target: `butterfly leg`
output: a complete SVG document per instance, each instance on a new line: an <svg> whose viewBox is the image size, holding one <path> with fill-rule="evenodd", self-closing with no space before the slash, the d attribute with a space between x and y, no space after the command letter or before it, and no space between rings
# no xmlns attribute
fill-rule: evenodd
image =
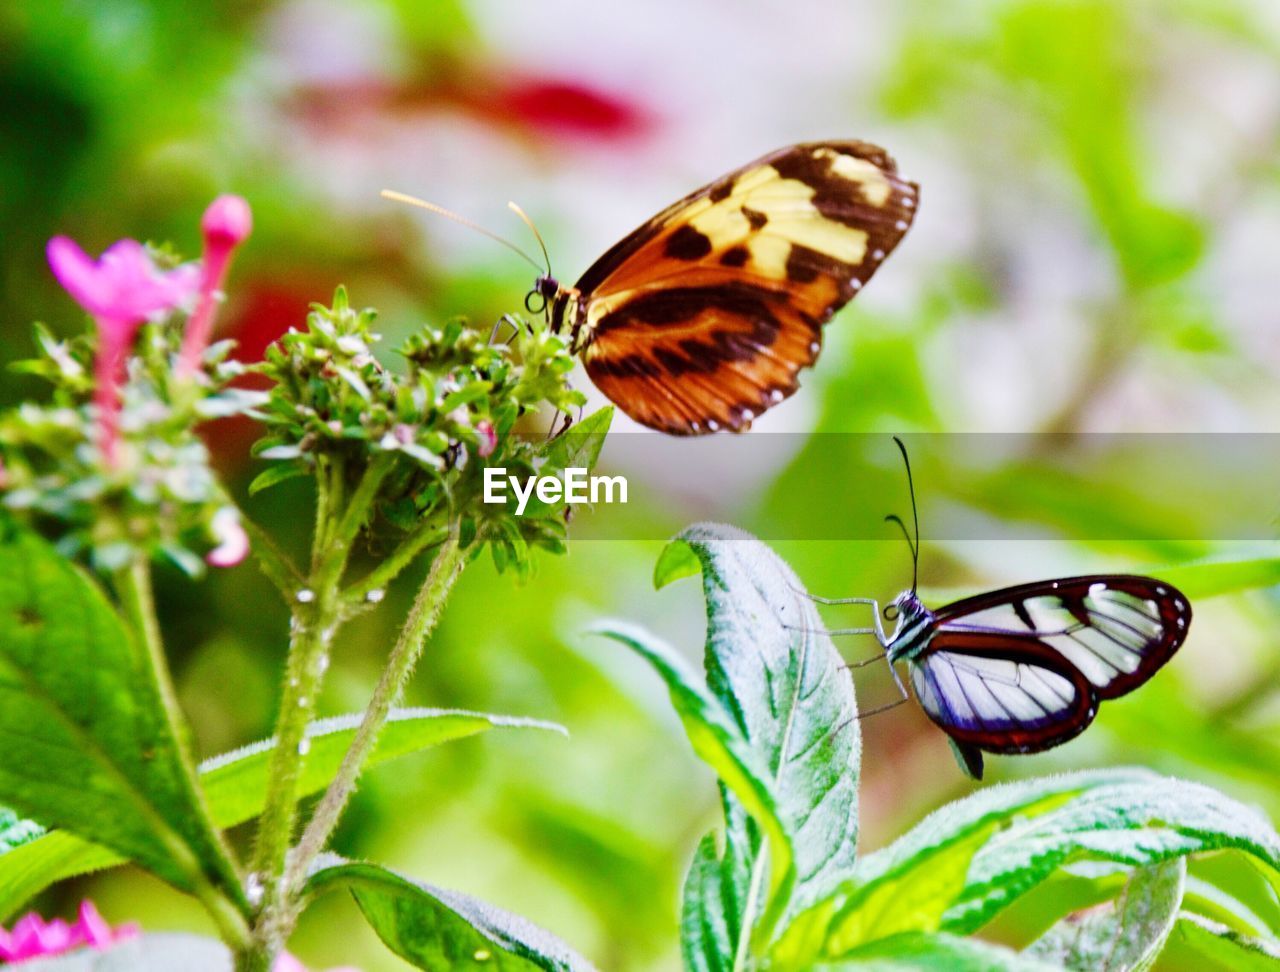
<svg viewBox="0 0 1280 972"><path fill-rule="evenodd" d="M872 635L878 633L874 627L857 627L830 629L820 628L811 628L787 624L783 624L784 629L803 633L824 634L829 636Z"/></svg>
<svg viewBox="0 0 1280 972"><path fill-rule="evenodd" d="M895 684L900 694L900 698L894 701L861 713L857 716L859 720L891 709L903 704L908 701L909 695L894 665L890 663L889 667Z"/></svg>
<svg viewBox="0 0 1280 972"><path fill-rule="evenodd" d="M504 314L495 322L491 331L488 342L490 345L494 345L497 341L498 334L504 324L513 329L511 333L502 344L508 344L520 332L521 324L509 314Z"/></svg>
<svg viewBox="0 0 1280 972"><path fill-rule="evenodd" d="M878 614L879 608L878 603L875 599L854 597L848 598L827 598L813 594L798 588L792 588L795 592L814 602L827 605L867 604L873 606Z"/></svg>

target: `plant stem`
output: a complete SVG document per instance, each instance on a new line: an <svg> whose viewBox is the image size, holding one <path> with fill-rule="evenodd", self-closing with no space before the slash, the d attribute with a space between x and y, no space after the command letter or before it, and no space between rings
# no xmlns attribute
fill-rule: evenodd
<svg viewBox="0 0 1280 972"><path fill-rule="evenodd" d="M432 563L428 575L420 589L353 740L335 777L324 795L289 862L285 885L291 894L299 889L314 858L323 850L354 791L358 777L392 709L398 702L431 633L439 618L446 599L463 566L463 553L458 546L457 527L455 523Z"/></svg>
<svg viewBox="0 0 1280 972"><path fill-rule="evenodd" d="M366 607L372 606L369 596L372 592L382 591L425 549L441 542L448 536L449 528L432 520L418 527L396 547L392 553L362 579L349 587L344 594L348 614L354 614Z"/></svg>
<svg viewBox="0 0 1280 972"><path fill-rule="evenodd" d="M197 809L202 830L209 836L212 847L219 856L219 869L224 884L239 889L239 879L233 857L210 813L195 768L190 737L177 697L164 650L156 613L149 563L141 556L135 556L127 567L116 575L116 588L127 617L143 650L142 670L146 672L160 701L169 734L174 739L183 773L182 783L192 806ZM224 940L233 948L243 945L249 939L249 928L241 908L243 903L232 900L225 889L213 884L194 858L192 864L193 891L217 926Z"/></svg>
<svg viewBox="0 0 1280 972"><path fill-rule="evenodd" d="M293 906L284 873L297 822L298 789L307 748L304 742L328 664L331 641L343 619L342 578L348 563L352 544L367 521L379 488L392 465L391 458L376 457L365 471L357 488L347 497L344 483L345 469L340 456L322 457L317 470L317 508L310 570L304 584L291 598L291 636L271 758L264 810L260 820L251 877L262 890L254 947L237 957L237 969L249 970L264 968L263 961L279 953L292 926Z"/></svg>

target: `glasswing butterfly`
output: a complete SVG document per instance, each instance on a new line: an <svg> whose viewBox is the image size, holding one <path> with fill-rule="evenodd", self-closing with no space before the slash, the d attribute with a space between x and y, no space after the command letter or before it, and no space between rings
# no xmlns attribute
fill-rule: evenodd
<svg viewBox="0 0 1280 972"><path fill-rule="evenodd" d="M917 595L919 533L914 488L905 445L895 437L906 467L913 511L914 543L899 516L886 517L902 530L913 556L913 584L882 611L874 598L813 599L826 604L866 604L872 606L874 627L839 629L831 634L875 634L902 696L897 705L909 698L894 666L906 661L914 694L928 717L948 735L962 769L975 779L983 778L983 751L998 754L1038 753L1073 739L1092 723L1101 701L1122 696L1142 685L1173 656L1186 638L1191 618L1190 602L1168 582L1140 575L1097 574L1033 582L983 593L930 610ZM891 635L885 633L880 617L896 623Z"/></svg>
<svg viewBox="0 0 1280 972"><path fill-rule="evenodd" d="M799 371L817 361L825 323L859 292L908 231L917 207L919 187L899 176L893 159L881 148L858 140L838 140L791 145L762 156L673 203L613 246L570 288L557 281L547 267L525 300L527 311L546 314L553 331L566 334L596 386L630 417L651 428L679 436L746 430L753 419L797 390ZM478 227L435 206L394 192L383 195L420 205Z"/></svg>

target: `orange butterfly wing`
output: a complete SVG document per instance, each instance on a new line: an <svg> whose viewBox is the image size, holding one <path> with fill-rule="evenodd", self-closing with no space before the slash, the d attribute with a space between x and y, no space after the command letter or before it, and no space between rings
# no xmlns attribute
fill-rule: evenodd
<svg viewBox="0 0 1280 972"><path fill-rule="evenodd" d="M814 363L821 348L822 326L866 283L909 228L917 205L919 187L898 177L895 164L884 151L867 143L848 141L794 145L764 156L675 203L609 250L557 302L557 323L566 313L582 346L586 370L599 389L638 422L674 435L697 435L725 429L744 430L752 419L798 389L798 371Z"/></svg>

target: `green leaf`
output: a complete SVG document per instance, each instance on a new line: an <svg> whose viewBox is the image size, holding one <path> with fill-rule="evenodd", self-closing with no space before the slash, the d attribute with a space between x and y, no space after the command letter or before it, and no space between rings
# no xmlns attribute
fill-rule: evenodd
<svg viewBox="0 0 1280 972"><path fill-rule="evenodd" d="M732 846L742 841L742 809L764 832L771 856L773 872L779 882L792 880L793 857L791 838L780 816L774 795L766 779L768 773L730 715L685 663L676 650L642 629L613 621L595 630L625 645L644 657L666 683L672 702L696 754L715 771L722 784L736 799L725 797L726 813L733 813L734 826L727 827L726 841ZM737 907L725 915L731 938L737 940L742 928L741 904L746 898L748 877L744 872L742 885L731 889L721 888L722 902ZM759 840L753 835L751 843Z"/></svg>
<svg viewBox="0 0 1280 972"><path fill-rule="evenodd" d="M863 946L838 961L813 965L812 972L890 972L927 972L932 969L941 972L1053 972L1057 967L999 946L977 940L936 933L905 932L879 939Z"/></svg>
<svg viewBox="0 0 1280 972"><path fill-rule="evenodd" d="M940 930L947 907L962 893L974 854L1012 817L1028 819L1064 803L1082 791L1120 779L1153 779L1153 775L1141 770L1127 776L1113 771L1072 774L986 788L939 809L890 845L858 860L844 902L832 924L828 951L836 955L864 941L899 932Z"/></svg>
<svg viewBox="0 0 1280 972"><path fill-rule="evenodd" d="M538 470L539 475L551 476L557 475L567 468L585 468L589 473L595 468L615 411L612 406L604 406L550 441L543 453L543 461ZM524 516L529 517L560 509L564 504L562 500L547 504L534 494L528 500Z"/></svg>
<svg viewBox="0 0 1280 972"><path fill-rule="evenodd" d="M1062 919L1026 950L1028 954L1065 968L1082 972L1115 972L1149 969L1163 948L1177 920L1186 877L1186 858L1175 858L1154 866L1136 869L1118 899Z"/></svg>
<svg viewBox="0 0 1280 972"><path fill-rule="evenodd" d="M443 972L468 969L513 972L542 969L551 972L590 972L592 966L558 939L527 920L457 892L441 889L410 880L374 864L347 862L328 855L308 881L307 890L316 894L338 887L350 890L372 928L391 951L419 969Z"/></svg>
<svg viewBox="0 0 1280 972"><path fill-rule="evenodd" d="M217 940L181 933L163 933L129 939L104 951L86 948L57 958L29 961L22 965L23 972L172 972L175 968L188 972L231 972L232 957L227 947Z"/></svg>
<svg viewBox="0 0 1280 972"><path fill-rule="evenodd" d="M399 709L391 714L365 767L370 768L388 760L496 728L535 728L568 734L563 727L549 722L461 711L425 709ZM273 740L265 740L202 763L201 775L216 822L221 827L231 827L256 817L262 810ZM360 713L316 721L307 728L309 747L297 790L302 796L320 791L333 779L361 721Z"/></svg>
<svg viewBox="0 0 1280 972"><path fill-rule="evenodd" d="M257 475L248 486L248 495L254 495L275 485L288 480L310 474L310 469L301 463L281 463L270 466Z"/></svg>
<svg viewBox="0 0 1280 972"><path fill-rule="evenodd" d="M1243 935L1223 925L1198 915L1183 913L1178 919L1174 939L1197 954L1209 967L1222 972L1277 972L1280 968L1280 942Z"/></svg>
<svg viewBox="0 0 1280 972"><path fill-rule="evenodd" d="M226 896L247 909L237 876L206 821L177 743L172 737L145 658L100 590L41 538L14 529L0 539L0 728L6 743L0 750L0 800L48 825L61 827L127 856L180 889L192 892L213 884Z"/></svg>
<svg viewBox="0 0 1280 972"><path fill-rule="evenodd" d="M605 406L580 421L552 440L544 453L545 459L544 471L548 467L554 471L570 467L594 468L597 462L614 413L613 406Z"/></svg>
<svg viewBox="0 0 1280 972"><path fill-rule="evenodd" d="M701 567L708 614L705 685L687 669L677 652L648 635L620 626L606 632L645 656L664 679L696 753L715 769L723 784L726 848L716 875L711 869L704 844L686 887L685 922L689 934L712 922L718 936L720 923L739 958L749 937L760 947L787 918L830 897L854 861L857 832L857 783L860 742L851 682L812 605L793 572L760 541L732 527L704 523L687 529L662 553L655 578L659 585ZM705 937L686 941L686 955L708 950ZM709 906L722 908L722 915L710 920L704 912Z"/></svg>
<svg viewBox="0 0 1280 972"><path fill-rule="evenodd" d="M124 863L125 857L63 831L54 831L0 856L0 921L9 918L36 894L57 881ZM401 709L392 712L367 765L372 767L396 757L496 728L537 728L564 732L564 728L550 723L469 712L423 709ZM207 761L200 769L213 821L223 829L254 818L262 809L271 743L269 739ZM330 782L362 718L354 714L314 722L306 732L311 746L299 783L300 796L318 792Z"/></svg>
<svg viewBox="0 0 1280 972"><path fill-rule="evenodd" d="M655 589L659 590L676 580L699 574L702 568L700 560L688 544L679 542L667 544L663 550L655 566L653 582Z"/></svg>
<svg viewBox="0 0 1280 972"><path fill-rule="evenodd" d="M126 858L110 849L84 840L65 830L53 830L0 856L0 921L8 920L18 912L38 893L64 879L116 866L126 862Z"/></svg>
<svg viewBox="0 0 1280 972"><path fill-rule="evenodd" d="M770 875L775 892L764 911L770 918L795 914L829 897L846 877L856 855L860 734L851 678L796 574L765 545L740 529L716 524L699 524L682 531L675 543L689 547L701 562L708 615L706 662L708 687L730 714L769 775L766 780L793 846L795 877L789 900L783 901L781 875Z"/></svg>
<svg viewBox="0 0 1280 972"><path fill-rule="evenodd" d="M680 933L682 954L687 972L731 972L736 947L725 917L731 909L724 899L723 873L714 834L707 834L699 844L684 885Z"/></svg>
<svg viewBox="0 0 1280 972"><path fill-rule="evenodd" d="M1213 882L1205 880L1193 874L1188 874L1182 902L1183 913L1191 912L1246 935L1269 934L1274 927L1235 893L1229 892ZM1270 884L1263 891L1264 899L1274 903L1274 898L1270 893ZM1232 877L1238 877L1240 873L1238 869L1233 869Z"/></svg>
<svg viewBox="0 0 1280 972"><path fill-rule="evenodd" d="M1148 866L1196 852L1233 848L1252 856L1263 868L1273 885L1280 887L1280 836L1251 809L1207 787L1132 769L1068 774L992 787L942 808L890 846L858 861L846 900L833 923L829 948L837 955L869 939L909 928L969 933L1066 863L1084 860L1111 861L1136 866Z"/></svg>
<svg viewBox="0 0 1280 972"><path fill-rule="evenodd" d="M1280 585L1280 557L1265 557L1243 560L1208 560L1161 568L1151 571L1153 575L1172 584L1193 600Z"/></svg>

